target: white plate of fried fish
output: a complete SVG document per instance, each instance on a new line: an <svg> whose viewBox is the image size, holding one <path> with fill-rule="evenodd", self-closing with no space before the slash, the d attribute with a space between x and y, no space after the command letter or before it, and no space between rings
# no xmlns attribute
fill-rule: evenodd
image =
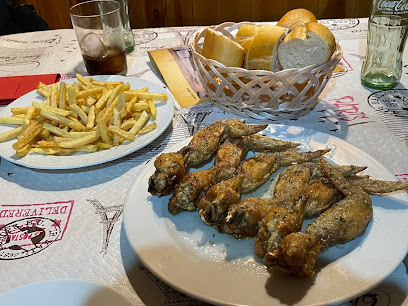
<svg viewBox="0 0 408 306"><path fill-rule="evenodd" d="M196 151L191 145L194 139L189 138L149 162L134 181L125 200L124 225L129 242L144 265L159 278L176 289L193 297L213 304L226 305L324 305L345 302L372 289L390 275L402 261L408 251L408 238L405 234L408 229L408 195L403 191L374 195L389 190L383 186L394 183L403 189L408 187L397 181L394 175L380 163L361 150L334 136L301 127L270 124L261 128L263 136L277 141L271 147L266 138L238 135L240 147L244 142L245 154L235 172L227 173L233 157L220 151L227 148L230 137L217 145L208 140L202 145L196 145ZM167 189L162 184L163 173L158 173L161 161L169 161L169 157L173 158L171 172L181 154L187 167L184 171L190 173L198 171L207 175L219 164L224 165L215 172L220 176L195 198L196 207L174 205L175 195L182 190L188 174ZM242 204L255 199L255 203L281 201L297 187L302 178L307 178L307 183L290 208L272 208L257 222L255 227L243 230L249 235L236 235L237 225L260 216ZM304 212L310 203L304 188L322 184L335 190L339 196L327 207L309 214ZM198 176L190 186L198 188L209 176ZM246 213L230 215L234 204ZM332 246L327 245L329 240L339 236ZM173 173L164 178L168 180L180 174ZM231 191L231 186L241 193L237 196ZM178 198L180 203L185 197L194 194L190 193ZM277 241L274 233L283 234ZM318 189L317 195L328 194ZM283 146L294 142L299 146ZM201 154L207 149L213 154ZM283 195L279 199L279 189ZM344 174L351 169L353 173Z"/></svg>

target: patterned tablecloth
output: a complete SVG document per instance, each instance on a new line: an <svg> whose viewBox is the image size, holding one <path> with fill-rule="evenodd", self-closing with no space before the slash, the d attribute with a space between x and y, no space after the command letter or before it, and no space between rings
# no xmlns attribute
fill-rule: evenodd
<svg viewBox="0 0 408 306"><path fill-rule="evenodd" d="M47 219L57 220L58 226L45 225L50 242L39 247L21 251L20 258L9 258L6 251L0 249L0 294L26 284L55 279L74 279L90 281L112 287L127 297L137 305L204 305L205 303L185 295L170 287L147 270L138 260L127 239L122 226L122 210L126 194L133 180L148 160L170 146L191 135L198 129L219 119L234 116L222 111L210 103L184 108L177 106L172 128L168 128L164 134L145 148L121 159L104 164L75 170L54 171L29 169L1 160L0 169L0 225L22 222L31 216L43 215L45 224ZM408 134L408 115L396 116L394 110L408 111L408 92L404 85L408 83L408 66L404 66L401 84L392 91L393 101L381 99L385 92L369 90L360 86L360 69L365 52L367 23L366 19L321 20L331 29L343 49L344 55L341 64L343 71L336 73L320 96L320 101L311 113L297 120L283 121L278 123L302 126L327 133L343 139L368 153L385 165L401 180L408 180L407 144ZM43 32L19 34L0 37L0 76L61 73L63 79L72 77L76 73L87 75L73 30L56 30ZM197 27L182 27L133 30L137 48L128 57L128 76L141 78L160 84L164 84L153 70L147 55L148 50L189 44ZM346 304L352 305L408 305L408 277L405 264L401 262L397 269L376 288ZM2 246L6 234L0 231ZM22 240L28 237L13 237ZM249 118L248 123L257 122ZM408 64L408 58L405 54L404 59Z"/></svg>

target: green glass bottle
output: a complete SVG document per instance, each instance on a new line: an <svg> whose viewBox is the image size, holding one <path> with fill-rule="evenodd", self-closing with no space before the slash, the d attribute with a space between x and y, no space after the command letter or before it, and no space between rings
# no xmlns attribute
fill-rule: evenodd
<svg viewBox="0 0 408 306"><path fill-rule="evenodd" d="M365 58L361 71L361 83L370 88L383 90L393 88L398 85L402 74L402 58L406 42L408 26L408 1L402 1L400 0L394 1L374 0L371 15L369 19L367 39L367 46Z"/></svg>
<svg viewBox="0 0 408 306"><path fill-rule="evenodd" d="M120 12L123 26L124 34L125 39L126 53L128 53L134 50L134 47L135 43L134 38L130 24L129 20L128 9L128 0L116 0L120 5Z"/></svg>

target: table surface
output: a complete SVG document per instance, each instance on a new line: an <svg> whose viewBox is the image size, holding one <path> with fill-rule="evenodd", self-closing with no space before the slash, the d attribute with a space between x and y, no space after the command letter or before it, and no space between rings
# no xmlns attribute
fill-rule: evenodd
<svg viewBox="0 0 408 306"><path fill-rule="evenodd" d="M148 160L183 139L190 136L198 129L222 118L237 117L222 111L209 102L186 108L177 105L172 127L149 146L124 158L101 165L74 170L54 171L29 169L1 160L0 173L1 206L2 210L9 205L58 202L71 214L60 215L66 227L60 239L42 251L18 260L0 260L0 294L26 284L55 279L75 279L89 281L109 286L120 292L137 305L202 305L206 304L173 289L157 278L139 262L130 245L124 232L120 215L128 188ZM407 146L408 132L408 116L396 117L393 112L374 108L369 102L378 92L360 86L360 70L366 47L367 19L321 20L332 30L344 53L341 63L344 71L332 78L320 96L320 101L311 113L296 120L274 122L301 126L330 134L345 140L368 153L382 163L401 180L408 180ZM0 76L60 73L63 79L72 77L77 73L87 75L73 30L65 29L32 33L25 33L0 37ZM128 55L128 76L138 77L161 85L165 84L152 69L146 51L188 44L199 27L179 27L134 30L136 49ZM408 277L405 265L402 261L397 269L378 287L348 303L354 305L397 305L408 304ZM403 84L408 84L408 67L404 65L402 81L395 90L398 107L407 109L408 94ZM109 228L111 232L108 242L104 240ZM407 63L408 58L406 53L403 57ZM250 124L257 120L247 119Z"/></svg>

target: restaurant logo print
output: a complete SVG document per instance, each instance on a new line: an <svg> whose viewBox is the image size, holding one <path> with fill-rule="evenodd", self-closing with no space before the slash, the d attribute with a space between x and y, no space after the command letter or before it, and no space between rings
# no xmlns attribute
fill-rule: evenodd
<svg viewBox="0 0 408 306"><path fill-rule="evenodd" d="M27 257L38 253L45 249L53 243L62 239L70 218L74 202L75 201L57 202L38 204L10 205L0 205L0 260L13 260Z"/></svg>
<svg viewBox="0 0 408 306"><path fill-rule="evenodd" d="M330 29L331 31L336 30L345 30L356 27L359 23L359 20L357 19L343 18L345 19L335 19L321 20L320 23L324 25Z"/></svg>
<svg viewBox="0 0 408 306"><path fill-rule="evenodd" d="M372 93L368 98L368 103L375 111L378 116L383 122L397 138L402 141L407 141L408 129L408 89L391 89Z"/></svg>

